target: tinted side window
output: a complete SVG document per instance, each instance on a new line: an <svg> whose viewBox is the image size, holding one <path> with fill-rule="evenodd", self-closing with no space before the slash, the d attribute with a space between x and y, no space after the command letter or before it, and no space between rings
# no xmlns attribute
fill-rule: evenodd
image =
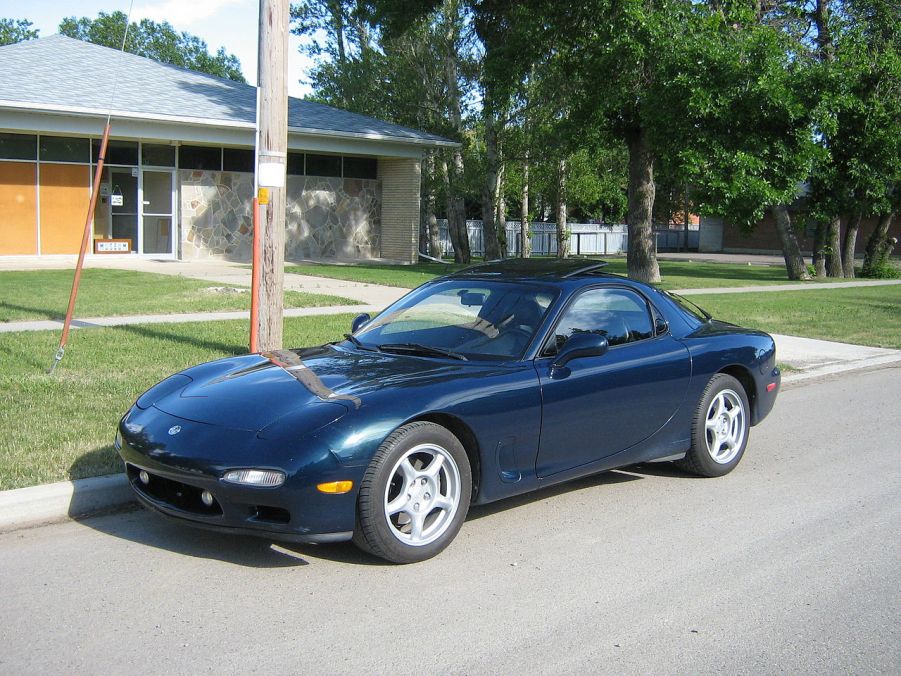
<svg viewBox="0 0 901 676"><path fill-rule="evenodd" d="M647 304L638 294L626 289L594 289L582 293L566 310L557 325L554 335L543 353L554 354L573 333L585 332L596 333L606 336L610 346L614 346L649 338L653 335L653 326Z"/></svg>

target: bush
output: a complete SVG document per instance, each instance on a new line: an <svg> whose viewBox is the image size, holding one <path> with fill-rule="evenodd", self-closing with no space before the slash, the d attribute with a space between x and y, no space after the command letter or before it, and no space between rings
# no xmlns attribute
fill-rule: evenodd
<svg viewBox="0 0 901 676"><path fill-rule="evenodd" d="M859 275L864 278L877 279L901 279L901 267L889 260L885 260L875 265L865 266Z"/></svg>

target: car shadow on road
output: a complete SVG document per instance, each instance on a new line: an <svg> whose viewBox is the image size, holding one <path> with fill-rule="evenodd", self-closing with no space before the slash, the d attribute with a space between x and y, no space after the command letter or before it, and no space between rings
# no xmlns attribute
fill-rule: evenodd
<svg viewBox="0 0 901 676"><path fill-rule="evenodd" d="M608 471L598 474L592 475L552 486L484 505L475 505L470 508L467 521L477 520L536 502L546 500L560 495L597 487L637 480L643 478L621 471Z"/></svg>
<svg viewBox="0 0 901 676"><path fill-rule="evenodd" d="M251 568L277 568L305 566L318 560L354 565L379 566L394 565L358 550L350 542L330 544L313 545L273 541L267 538L219 533L195 528L171 520L136 505L118 513L85 518L80 521L82 525L114 537L188 557L209 559ZM564 494L642 479L642 474L679 477L688 476L677 469L662 464L631 467L626 470L610 471L567 482L485 505L477 505L470 508L466 521L474 521Z"/></svg>

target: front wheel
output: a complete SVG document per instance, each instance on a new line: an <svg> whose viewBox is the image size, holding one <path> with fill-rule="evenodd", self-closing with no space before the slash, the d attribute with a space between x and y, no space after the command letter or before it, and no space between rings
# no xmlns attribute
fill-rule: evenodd
<svg viewBox="0 0 901 676"><path fill-rule="evenodd" d="M357 526L354 535L354 543L370 553L396 563L411 563L431 558L441 551L454 539L466 516L470 502L472 481L470 465L464 448L455 435L445 428L430 422L417 422L400 427L385 440L376 453L362 480L358 504Z"/></svg>
<svg viewBox="0 0 901 676"><path fill-rule="evenodd" d="M744 387L734 377L721 373L713 376L705 389L697 408L692 428L692 444L685 458L677 463L682 469L701 476L716 477L725 475L738 465L747 445L750 425L750 409Z"/></svg>

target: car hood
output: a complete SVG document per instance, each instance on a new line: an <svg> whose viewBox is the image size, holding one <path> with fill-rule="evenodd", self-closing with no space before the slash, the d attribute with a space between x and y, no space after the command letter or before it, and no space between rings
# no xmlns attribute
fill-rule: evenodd
<svg viewBox="0 0 901 676"><path fill-rule="evenodd" d="M199 422L246 430L263 431L285 417L296 419L300 413L304 419L303 428L309 431L323 426L364 405L369 395L389 387L399 395L403 389L452 379L496 368L485 365L347 349L327 345L303 350L281 350L219 360L188 369L156 386L139 399L138 404L144 408L151 405L168 414Z"/></svg>

